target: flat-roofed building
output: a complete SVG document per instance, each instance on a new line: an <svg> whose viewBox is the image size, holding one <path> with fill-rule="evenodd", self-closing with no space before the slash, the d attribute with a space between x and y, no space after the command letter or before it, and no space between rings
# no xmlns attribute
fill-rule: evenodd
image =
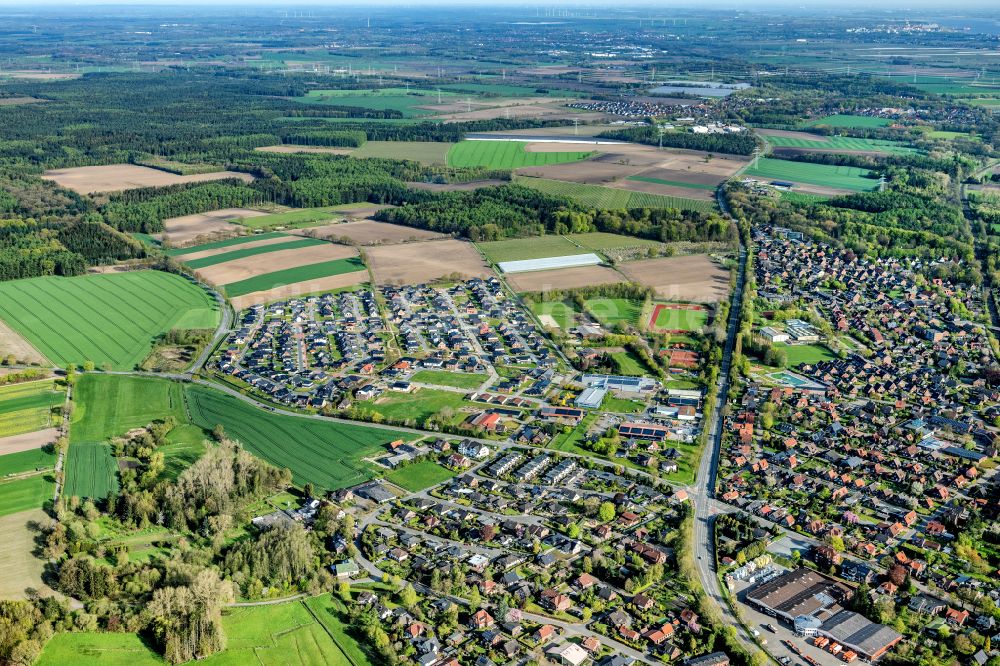
<svg viewBox="0 0 1000 666"><path fill-rule="evenodd" d="M580 408L591 409L596 409L600 408L604 398L607 393L607 389L592 386L585 389L575 400L575 405Z"/></svg>

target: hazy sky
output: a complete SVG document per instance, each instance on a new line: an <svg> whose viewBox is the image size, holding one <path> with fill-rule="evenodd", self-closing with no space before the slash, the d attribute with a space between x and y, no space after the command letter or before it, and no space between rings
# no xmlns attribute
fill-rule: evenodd
<svg viewBox="0 0 1000 666"><path fill-rule="evenodd" d="M322 6L328 8L370 6L398 6L402 7L447 5L451 6L474 5L544 7L563 6L607 6L607 0L544 0L537 2L522 0L364 0L296 0L287 3L280 0L77 0L72 2L60 0L0 0L0 7L29 11L33 7L60 7L113 5L150 6L170 6L197 5L201 6L230 5L289 8L308 6ZM944 4L939 0L882 0L875 4L868 0L625 0L620 6L651 6L663 11L673 8L704 7L732 9L773 8L793 9L800 11L814 8L826 12L832 9L859 8L880 11L935 10L934 14L954 14L964 10L988 9L997 7L997 0L965 0Z"/></svg>

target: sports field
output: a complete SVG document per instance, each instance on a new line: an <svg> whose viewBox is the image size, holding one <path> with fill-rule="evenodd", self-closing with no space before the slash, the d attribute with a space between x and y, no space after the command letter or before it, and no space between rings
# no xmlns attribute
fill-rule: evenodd
<svg viewBox="0 0 1000 666"><path fill-rule="evenodd" d="M213 250L237 246L247 243L286 237L291 238L286 234L275 232L259 234L238 237L182 248L169 249L164 252L169 256L178 256L197 253L209 250Z"/></svg>
<svg viewBox="0 0 1000 666"><path fill-rule="evenodd" d="M900 142L859 138L830 136L826 137L816 135L815 140L774 134L767 136L767 141L776 147L786 147L812 149L821 149L833 151L853 151L876 152L895 154L913 154L919 151Z"/></svg>
<svg viewBox="0 0 1000 666"><path fill-rule="evenodd" d="M777 180L795 182L858 192L872 190L877 186L877 181L864 177L870 172L856 167L836 166L799 162L770 158L761 158L756 169L751 165L744 173L749 176Z"/></svg>
<svg viewBox="0 0 1000 666"><path fill-rule="evenodd" d="M580 254L583 250L567 238L559 235L547 235L545 236L478 243L477 245L487 258L495 263L573 255Z"/></svg>
<svg viewBox="0 0 1000 666"><path fill-rule="evenodd" d="M654 306L649 322L649 330L655 333L692 331L699 330L708 323L708 311L705 307L695 304L671 304L659 303Z"/></svg>
<svg viewBox="0 0 1000 666"><path fill-rule="evenodd" d="M484 374L455 372L435 370L420 370L410 378L413 382L468 389L473 389L477 388L488 379L488 375Z"/></svg>
<svg viewBox="0 0 1000 666"><path fill-rule="evenodd" d="M129 430L172 415L180 421L185 421L181 384L163 379L114 375L87 374L80 378L75 388L74 409L70 430L70 446L67 454L65 495L70 496L102 498L118 488L117 467L107 439L124 434Z"/></svg>
<svg viewBox="0 0 1000 666"><path fill-rule="evenodd" d="M709 212L715 210L715 203L708 201L640 192L602 186L538 178L518 177L514 179L519 184L551 195L567 197L587 207L611 209L658 208L672 208L694 210Z"/></svg>
<svg viewBox="0 0 1000 666"><path fill-rule="evenodd" d="M55 482L52 473L43 473L18 479L0 482L0 516L8 515L42 507L46 501L52 500L54 492Z"/></svg>
<svg viewBox="0 0 1000 666"><path fill-rule="evenodd" d="M397 431L366 426L340 423L319 419L278 415L254 407L236 398L204 386L190 385L184 388L189 411L194 423L209 431L217 424L222 424L228 436L240 442L248 451L277 466L290 468L297 484L310 482L323 489L336 489L357 484L373 477L372 469L361 459L382 453L386 443L399 439L412 439L411 435Z"/></svg>
<svg viewBox="0 0 1000 666"><path fill-rule="evenodd" d="M453 477L455 473L433 461L425 460L388 472L384 477L389 481L411 492L416 492L445 481Z"/></svg>
<svg viewBox="0 0 1000 666"><path fill-rule="evenodd" d="M219 320L218 305L206 291L180 276L157 271L86 275L72 278L42 277L0 283L0 318L22 335L55 364L68 365L92 361L99 367L107 365L116 370L131 369L149 354L155 337L173 328L215 328Z"/></svg>
<svg viewBox="0 0 1000 666"><path fill-rule="evenodd" d="M806 123L806 126L811 126L826 125L831 127L852 128L875 128L888 126L893 122L889 119L873 117L852 115L836 114L823 117Z"/></svg>
<svg viewBox="0 0 1000 666"><path fill-rule="evenodd" d="M496 169L513 169L530 166L541 166L582 160L590 156L591 152L529 152L525 150L527 142L507 141L461 141L450 149L447 156L448 165L454 167L486 167Z"/></svg>
<svg viewBox="0 0 1000 666"><path fill-rule="evenodd" d="M834 359L834 355L827 346L818 344L786 345L788 344L778 343L773 346L781 349L785 352L788 362L789 367L795 367L803 363L813 364L821 361Z"/></svg>
<svg viewBox="0 0 1000 666"><path fill-rule="evenodd" d="M347 258L307 265L255 276L248 279L226 284L223 287L228 297L235 297L255 292L268 290L274 287L349 273L366 270L364 263L359 257Z"/></svg>
<svg viewBox="0 0 1000 666"><path fill-rule="evenodd" d="M239 259L273 252L327 244L327 242L322 240L309 238L303 238L253 247L236 248L230 251L184 262L189 268L198 269Z"/></svg>

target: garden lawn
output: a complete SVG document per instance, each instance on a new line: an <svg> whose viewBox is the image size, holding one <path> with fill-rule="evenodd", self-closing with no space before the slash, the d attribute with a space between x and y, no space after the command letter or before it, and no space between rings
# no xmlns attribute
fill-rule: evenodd
<svg viewBox="0 0 1000 666"><path fill-rule="evenodd" d="M526 142L510 141L476 141L466 140L456 144L449 150L447 158L448 165L454 167L485 167L495 169L513 169L530 166L534 167L582 160L590 156L592 152L529 152L525 150Z"/></svg>
<svg viewBox="0 0 1000 666"><path fill-rule="evenodd" d="M515 183L555 196L562 196L588 207L606 209L665 208L671 208L711 212L716 209L714 202L702 200L640 192L594 185L531 177L515 177Z"/></svg>
<svg viewBox="0 0 1000 666"><path fill-rule="evenodd" d="M366 266L359 257L351 257L297 267L256 276L243 280L224 285L224 289L228 297L235 297L255 292L268 290L274 287L348 273L366 270Z"/></svg>
<svg viewBox="0 0 1000 666"><path fill-rule="evenodd" d="M417 492L445 481L453 477L455 473L432 461L424 460L388 472L384 477L389 481L411 492Z"/></svg>
<svg viewBox="0 0 1000 666"><path fill-rule="evenodd" d="M476 389L490 377L488 375L475 373L466 373L446 371L428 370L420 370L409 379L414 382L467 389Z"/></svg>
<svg viewBox="0 0 1000 666"><path fill-rule="evenodd" d="M746 175L767 179L795 182L859 192L872 190L877 187L877 181L867 178L868 170L854 167L827 165L768 158L761 158L756 169L752 164L744 171Z"/></svg>
<svg viewBox="0 0 1000 666"><path fill-rule="evenodd" d="M146 270L123 273L93 274L69 278L48 276L0 283L0 318L22 335L44 355L57 365L73 365L92 360L98 368L107 365L116 370L130 370L147 357L157 336L183 323L188 328L214 328L219 322L218 305L208 292L183 277L163 272Z"/></svg>
<svg viewBox="0 0 1000 666"><path fill-rule="evenodd" d="M274 252L325 244L328 242L319 239L306 238L250 248L237 249L227 252L185 262L186 266L195 270L244 258Z"/></svg>
<svg viewBox="0 0 1000 666"><path fill-rule="evenodd" d="M362 459L384 452L386 443L400 439L411 440L413 435L391 429L349 424L314 418L279 415L260 409L212 388L190 384L184 389L192 422L208 431L220 423L229 437L238 441L251 453L279 467L289 467L297 484L312 483L320 489L331 490L351 486L374 477L373 468Z"/></svg>
<svg viewBox="0 0 1000 666"><path fill-rule="evenodd" d="M47 472L9 481L0 482L0 516L7 515L43 507L45 503L53 498L55 483L54 476Z"/></svg>
<svg viewBox="0 0 1000 666"><path fill-rule="evenodd" d="M229 247L235 247L246 243L275 238L287 237L293 238L287 234L275 232L257 234L222 240L189 247L170 249L165 252L168 256L180 256L207 250L211 250Z"/></svg>

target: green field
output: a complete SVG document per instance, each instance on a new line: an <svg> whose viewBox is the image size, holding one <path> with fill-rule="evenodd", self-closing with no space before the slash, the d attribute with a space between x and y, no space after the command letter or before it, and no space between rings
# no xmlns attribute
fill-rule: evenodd
<svg viewBox="0 0 1000 666"><path fill-rule="evenodd" d="M468 373L446 371L430 370L420 370L410 378L413 382L467 389L476 389L490 377L486 374Z"/></svg>
<svg viewBox="0 0 1000 666"><path fill-rule="evenodd" d="M102 498L118 489L117 466L107 439L124 434L129 430L172 415L181 423L185 420L182 389L179 383L161 379L113 375L86 374L80 378L75 389L73 418L70 429L70 443L66 463L66 486L64 491L67 496Z"/></svg>
<svg viewBox="0 0 1000 666"><path fill-rule="evenodd" d="M532 303L531 309L534 314L539 317L546 315L552 317L558 325L564 332L570 328L576 325L576 320L579 314L575 304L571 301L546 301L544 302Z"/></svg>
<svg viewBox="0 0 1000 666"><path fill-rule="evenodd" d="M455 473L432 461L426 460L414 463L389 472L384 476L387 480L411 492L417 492L429 487L436 485L453 477Z"/></svg>
<svg viewBox="0 0 1000 666"><path fill-rule="evenodd" d="M779 147L818 149L828 150L832 152L843 151L866 151L893 154L915 154L919 151L900 142L859 138L830 136L826 137L816 135L814 139L807 140L802 138L777 135L769 135L765 138L770 144Z"/></svg>
<svg viewBox="0 0 1000 666"><path fill-rule="evenodd" d="M831 197L827 196L801 192L796 192L784 190L779 192L780 198L794 203L807 204L817 203L829 200Z"/></svg>
<svg viewBox="0 0 1000 666"><path fill-rule="evenodd" d="M293 268L260 275L254 277L224 285L224 289L227 296L234 297L285 285L332 276L366 270L366 266L359 257L351 257L301 266Z"/></svg>
<svg viewBox="0 0 1000 666"><path fill-rule="evenodd" d="M686 182L661 179L653 177L635 176L628 176L625 180L670 186L683 187L711 191L717 190L717 186L705 184L691 183Z"/></svg>
<svg viewBox="0 0 1000 666"><path fill-rule="evenodd" d="M644 302L621 298L590 298L585 301L585 309L603 325L611 327L619 323L623 323L634 326L638 325Z"/></svg>
<svg viewBox="0 0 1000 666"><path fill-rule="evenodd" d="M295 229L316 226L343 218L342 211L355 207L356 203L332 206L291 210L267 215L245 218L238 221L241 225L254 230L269 230L278 227L291 228Z"/></svg>
<svg viewBox="0 0 1000 666"><path fill-rule="evenodd" d="M93 274L70 278L42 277L0 283L0 318L22 335L52 362L61 365L79 364L89 360L99 367L106 365L118 370L131 369L149 354L155 337L179 325L189 328L215 328L219 320L218 304L206 291L181 276L157 271L136 271L127 273Z"/></svg>
<svg viewBox="0 0 1000 666"><path fill-rule="evenodd" d="M170 256L179 256L204 251L236 246L246 243L275 238L287 237L291 239L290 235L277 232L271 232L269 233L257 234L228 239L182 248L177 248L166 250L165 253Z"/></svg>
<svg viewBox="0 0 1000 666"><path fill-rule="evenodd" d="M847 190L858 192L872 190L877 186L877 181L864 177L869 173L867 170L854 167L825 165L768 158L761 158L756 169L751 165L744 171L745 175L772 180L788 181Z"/></svg>
<svg viewBox="0 0 1000 666"><path fill-rule="evenodd" d="M33 449L0 456L0 477L54 467L56 460L56 453L49 447Z"/></svg>
<svg viewBox="0 0 1000 666"><path fill-rule="evenodd" d="M617 366L617 372L622 375L629 376L641 376L649 374L649 369L640 358L630 351L612 352L610 356Z"/></svg>
<svg viewBox="0 0 1000 666"><path fill-rule="evenodd" d="M824 125L832 127L849 128L876 128L889 126L893 121L884 118L850 115L837 114L823 117L806 123L806 126L813 126Z"/></svg>
<svg viewBox="0 0 1000 666"><path fill-rule="evenodd" d="M209 666L372 666L360 645L346 631L346 627L332 609L334 602L326 595L302 601L249 607L232 608L224 610L222 622L226 638L226 650L197 662ZM167 663L140 636L130 633L76 632L55 634L46 645L36 664L40 666L62 666L67 663L76 666L162 666Z"/></svg>
<svg viewBox="0 0 1000 666"><path fill-rule="evenodd" d="M445 142L395 141L369 141L351 153L352 158L382 158L410 160L433 165L447 165L448 152L454 144Z"/></svg>
<svg viewBox="0 0 1000 666"><path fill-rule="evenodd" d="M12 514L33 509L41 508L45 503L53 498L55 483L53 475L49 473L43 473L19 479L7 481L0 483L0 516Z"/></svg>
<svg viewBox="0 0 1000 666"><path fill-rule="evenodd" d="M54 383L50 380L39 381L0 387L0 437L22 434L46 428L50 426L52 409L63 402L65 394L54 390Z"/></svg>
<svg viewBox="0 0 1000 666"><path fill-rule="evenodd" d="M629 248L658 248L663 244L657 241L604 232L591 232L593 233L573 234L568 236L572 241L588 249L598 252L606 250Z"/></svg>
<svg viewBox="0 0 1000 666"><path fill-rule="evenodd" d="M439 102L437 90L410 88L382 88L366 90L312 90L302 97L295 98L295 101L307 104L345 106L398 111L408 118L432 114L434 111L416 108L420 106L435 105ZM454 101L457 94L441 90L442 103L447 104Z"/></svg>
<svg viewBox="0 0 1000 666"><path fill-rule="evenodd" d="M448 165L454 167L486 167L496 169L515 169L521 167L549 165L582 160L590 156L591 152L529 152L525 150L526 142L510 141L476 141L466 140L455 144L449 151L447 157Z"/></svg>
<svg viewBox="0 0 1000 666"><path fill-rule="evenodd" d="M250 248L244 248L184 262L190 268L195 270L236 260L247 257L271 253L284 250L288 250L325 244L329 243L323 240L308 238L301 239Z"/></svg>
<svg viewBox="0 0 1000 666"><path fill-rule="evenodd" d="M378 412L388 419L402 421L411 419L418 424L446 407L456 410L467 405L462 394L456 392L425 388L421 388L411 393L388 391L375 400L360 401L356 404L358 408ZM460 421L462 415L457 415Z"/></svg>
<svg viewBox="0 0 1000 666"><path fill-rule="evenodd" d="M664 308L658 312L652 327L654 331L697 331L706 325L708 320L708 310L683 310Z"/></svg>
<svg viewBox="0 0 1000 666"><path fill-rule="evenodd" d="M601 186L530 177L518 177L514 179L519 184L551 195L567 197L587 207L609 209L660 208L672 208L694 210L709 212L715 210L715 203L708 201L645 193Z"/></svg>
<svg viewBox="0 0 1000 666"><path fill-rule="evenodd" d="M545 236L478 243L477 245L486 257L494 263L581 254L588 253L589 249L579 247L566 237L558 235L547 235Z"/></svg>
<svg viewBox="0 0 1000 666"><path fill-rule="evenodd" d="M789 345L782 343L776 343L774 346L783 350L786 354L789 367L794 367L804 363L812 364L820 361L833 359L835 356L827 346L818 344Z"/></svg>
<svg viewBox="0 0 1000 666"><path fill-rule="evenodd" d="M229 436L238 441L249 451L274 465L290 468L297 484L310 482L323 489L336 489L353 485L373 477L372 469L362 459L383 452L385 444L398 439L411 440L413 435L393 430L334 422L326 420L272 414L214 389L190 384L185 389L189 412L195 424L209 431L217 424L222 424Z"/></svg>

